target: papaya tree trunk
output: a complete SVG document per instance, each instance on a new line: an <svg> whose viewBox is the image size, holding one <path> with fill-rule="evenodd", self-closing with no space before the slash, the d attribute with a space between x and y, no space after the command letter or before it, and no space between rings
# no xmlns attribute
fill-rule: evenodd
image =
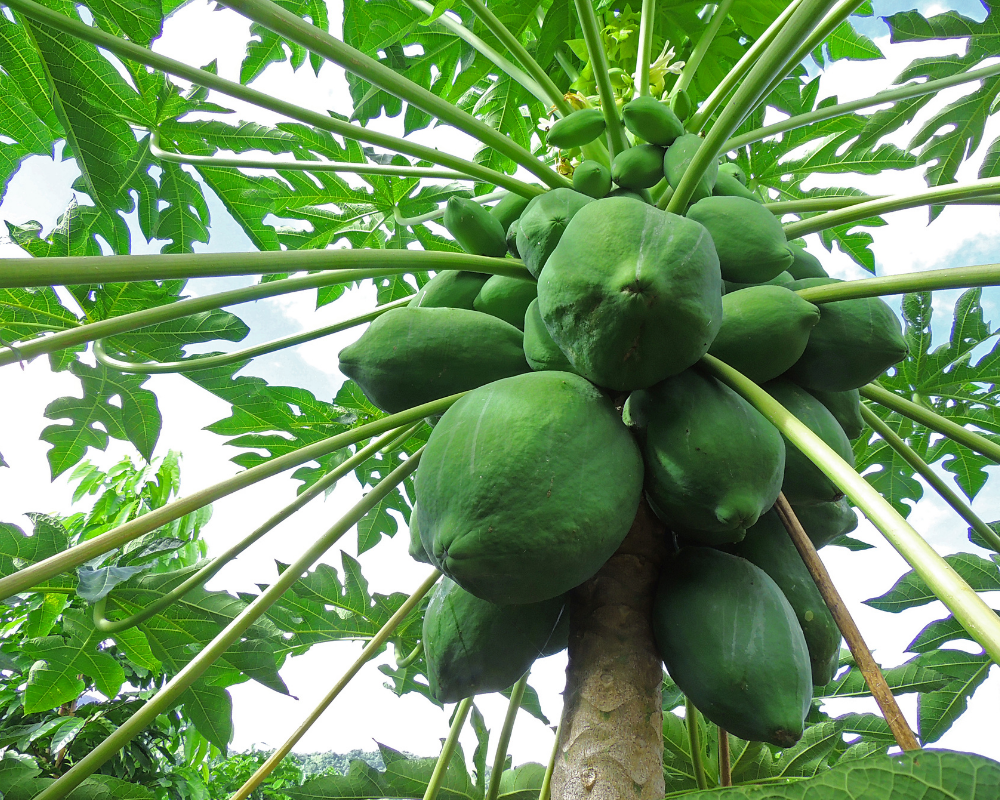
<svg viewBox="0 0 1000 800"><path fill-rule="evenodd" d="M570 603L569 659L562 720L552 781L552 800L660 800L664 794L662 743L662 665L654 643L651 622L653 596L665 546L665 530L643 500L631 529L619 549L594 577L573 591Z"/></svg>

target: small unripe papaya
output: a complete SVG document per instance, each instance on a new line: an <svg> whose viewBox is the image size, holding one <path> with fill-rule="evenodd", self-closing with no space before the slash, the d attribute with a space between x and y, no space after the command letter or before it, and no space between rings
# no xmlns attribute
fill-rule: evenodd
<svg viewBox="0 0 1000 800"><path fill-rule="evenodd" d="M515 258L521 258L516 244L516 240L519 229L519 220L514 220L509 227L506 234L506 243L508 252Z"/></svg>
<svg viewBox="0 0 1000 800"><path fill-rule="evenodd" d="M684 125L668 105L650 96L642 96L632 100L622 108L622 118L626 128L636 136L649 144L667 146L671 144L680 136L684 134Z"/></svg>
<svg viewBox="0 0 1000 800"><path fill-rule="evenodd" d="M519 219L516 247L525 266L532 275L537 278L574 215L582 208L593 201L593 198L569 188L557 188L532 199Z"/></svg>
<svg viewBox="0 0 1000 800"><path fill-rule="evenodd" d="M440 272L426 284L409 303L409 307L442 307L472 309L476 297L490 276L484 274L454 270Z"/></svg>
<svg viewBox="0 0 1000 800"><path fill-rule="evenodd" d="M606 123L603 113L600 109L584 108L573 112L555 122L548 132L547 137L548 146L560 149L567 149L586 145L598 138L606 130Z"/></svg>
<svg viewBox="0 0 1000 800"><path fill-rule="evenodd" d="M409 524L409 533L410 537L408 550L408 554L415 560L422 563L431 564L430 559L424 547L419 535L418 519L416 511L416 503L414 503Z"/></svg>
<svg viewBox="0 0 1000 800"><path fill-rule="evenodd" d="M720 171L713 189L713 195L718 196L728 196L741 197L762 204L764 203L758 196L732 175Z"/></svg>
<svg viewBox="0 0 1000 800"><path fill-rule="evenodd" d="M443 222L445 227L463 249L470 254L493 257L504 257L507 251L505 237L505 230L497 219L491 215L489 211L478 203L470 199L453 196L447 201Z"/></svg>
<svg viewBox="0 0 1000 800"><path fill-rule="evenodd" d="M596 199L603 198L611 191L612 179L610 171L602 164L593 160L585 160L576 167L573 176L573 187L576 191Z"/></svg>
<svg viewBox="0 0 1000 800"><path fill-rule="evenodd" d="M497 219L504 231L508 230L511 224L519 218L530 201L531 198L523 197L515 193L511 192L506 195L494 206L490 210L490 215Z"/></svg>
<svg viewBox="0 0 1000 800"><path fill-rule="evenodd" d="M836 392L817 390L808 390L831 412L843 429L848 438L852 440L856 439L862 434L865 424L861 414L860 394L858 389L848 390L849 391Z"/></svg>
<svg viewBox="0 0 1000 800"><path fill-rule="evenodd" d="M552 339L542 320L538 307L538 301L536 297L530 304L525 312L524 323L524 353L529 366L536 371L556 371L575 372L569 360Z"/></svg>
<svg viewBox="0 0 1000 800"><path fill-rule="evenodd" d="M720 164L719 171L720 175L725 174L734 178L745 187L747 184L747 177L743 169L735 162L728 161Z"/></svg>
<svg viewBox="0 0 1000 800"><path fill-rule="evenodd" d="M802 247L790 243L789 248L793 255L793 263L786 269L795 280L807 278L823 278L830 277L817 258Z"/></svg>
<svg viewBox="0 0 1000 800"><path fill-rule="evenodd" d="M793 510L807 535L818 550L838 538L855 530L858 526L858 517L848 498L844 497L836 501L809 505L795 505Z"/></svg>
<svg viewBox="0 0 1000 800"><path fill-rule="evenodd" d="M537 296L537 283L533 279L508 276L493 275L483 286L474 303L475 310L498 318L519 329L523 328L527 307Z"/></svg>
<svg viewBox="0 0 1000 800"><path fill-rule="evenodd" d="M700 147L703 139L695 134L684 134L667 148L664 158L664 173L671 187L676 189L693 157ZM718 162L713 159L709 166L704 172L690 202L695 203L704 198L711 196L718 174Z"/></svg>
<svg viewBox="0 0 1000 800"><path fill-rule="evenodd" d="M674 93L670 100L669 104L670 108L680 121L686 121L689 117L692 110L692 104L689 96L686 90L680 89Z"/></svg>
<svg viewBox="0 0 1000 800"><path fill-rule="evenodd" d="M609 192L607 196L609 198L627 198L639 201L639 202L648 203L648 198L643 196L640 192L622 187L618 187Z"/></svg>
<svg viewBox="0 0 1000 800"><path fill-rule="evenodd" d="M612 162L611 175L615 183L624 188L631 189L647 189L657 184L663 177L663 168L664 148L649 143L632 147L618 154Z"/></svg>
<svg viewBox="0 0 1000 800"><path fill-rule="evenodd" d="M750 284L724 281L724 289L725 293L732 293L740 290L757 286L782 286L786 288L795 281L786 270L768 281Z"/></svg>

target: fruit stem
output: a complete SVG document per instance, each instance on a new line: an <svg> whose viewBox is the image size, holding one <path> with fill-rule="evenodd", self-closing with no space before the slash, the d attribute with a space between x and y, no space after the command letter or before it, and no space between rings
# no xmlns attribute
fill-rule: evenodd
<svg viewBox="0 0 1000 800"><path fill-rule="evenodd" d="M861 413L864 420L896 453L930 484L933 489L983 538L994 551L1000 553L1000 536L982 520L938 474L895 432L865 404L861 404Z"/></svg>
<svg viewBox="0 0 1000 800"><path fill-rule="evenodd" d="M142 705L135 713L67 772L36 796L34 800L61 800L110 759L160 714L177 704L182 694L212 666L219 657L235 642L345 534L390 492L416 469L422 453L422 447L369 491L346 515L320 536L252 602L248 605L159 691ZM87 542L66 552L78 550L86 546Z"/></svg>
<svg viewBox="0 0 1000 800"><path fill-rule="evenodd" d="M685 698L685 719L689 742L691 760L695 779L699 790L708 790L708 785L704 767L699 727L700 715L696 707L689 698Z"/></svg>
<svg viewBox="0 0 1000 800"><path fill-rule="evenodd" d="M406 656L396 662L396 669L404 669L412 665L420 656L424 650L424 645L421 639L416 645Z"/></svg>
<svg viewBox="0 0 1000 800"><path fill-rule="evenodd" d="M796 447L846 494L926 583L934 595L944 603L971 637L981 645L995 662L1000 663L1000 619L961 577L880 494L828 445L756 384L723 362L706 354L700 362L708 371L750 402Z"/></svg>
<svg viewBox="0 0 1000 800"><path fill-rule="evenodd" d="M719 727L718 732L719 787L732 787L731 756L728 734L723 728Z"/></svg>
<svg viewBox="0 0 1000 800"><path fill-rule="evenodd" d="M655 23L655 14L656 0L642 0L640 18L639 41L634 81L636 97L646 96L650 95L649 78Z"/></svg>
<svg viewBox="0 0 1000 800"><path fill-rule="evenodd" d="M591 0L574 0L588 53L592 70L597 87L606 124L606 132L609 151L612 159L619 153L625 151L629 146L625 137L624 128L618 113L615 94L610 79L609 66L601 39L599 26Z"/></svg>
<svg viewBox="0 0 1000 800"><path fill-rule="evenodd" d="M925 407L901 397L893 392L887 390L877 383L871 383L860 389L861 395L955 441L1000 464L1000 446L980 435Z"/></svg>
<svg viewBox="0 0 1000 800"><path fill-rule="evenodd" d="M1000 264L989 264L874 277L840 282L800 289L795 292L803 299L815 304L845 300L936 290L1000 285Z"/></svg>
<svg viewBox="0 0 1000 800"><path fill-rule="evenodd" d="M251 533L219 555L162 597L123 619L110 621L105 614L108 597L103 597L94 604L92 616L96 628L103 633L114 634L140 624L164 610L189 592L211 579L225 566L282 522L290 517L315 497L333 485L341 478L363 463L380 450L390 452L407 440L424 424L422 420L399 435L400 428L392 430L370 443L317 481Z"/></svg>
<svg viewBox="0 0 1000 800"><path fill-rule="evenodd" d="M517 713L520 708L530 671L528 671L513 686L507 710L498 740L496 753L494 758L486 800L497 800L499 793L501 779L506 761L508 748Z"/></svg>
<svg viewBox="0 0 1000 800"><path fill-rule="evenodd" d="M570 187L570 182L540 161L510 138L484 123L472 115L410 80L399 75L388 67L269 0L227 0L225 6L294 43L359 77L394 96L465 133L514 161L551 188Z"/></svg>
<svg viewBox="0 0 1000 800"><path fill-rule="evenodd" d="M449 766L457 744L460 732L469 713L474 697L469 697L462 700L457 707L449 733L445 741L422 800L435 800Z"/></svg>
<svg viewBox="0 0 1000 800"><path fill-rule="evenodd" d="M804 562L846 642L899 747L904 751L922 749L905 719L879 666L875 661L844 601L833 583L830 575L809 538L783 494L779 494L775 507L777 513Z"/></svg>
<svg viewBox="0 0 1000 800"><path fill-rule="evenodd" d="M550 800L552 776L554 772L557 755L559 751L560 736L562 727L562 721L561 718L555 729L555 738L540 790L538 800Z"/></svg>
<svg viewBox="0 0 1000 800"><path fill-rule="evenodd" d="M685 64L671 92L671 96L687 90L699 67L727 16L734 0L722 0L717 6L714 13Z"/></svg>

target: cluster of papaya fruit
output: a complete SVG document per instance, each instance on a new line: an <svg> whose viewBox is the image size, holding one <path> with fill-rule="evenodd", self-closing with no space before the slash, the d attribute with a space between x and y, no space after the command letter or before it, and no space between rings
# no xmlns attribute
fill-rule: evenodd
<svg viewBox="0 0 1000 800"><path fill-rule="evenodd" d="M851 440L863 432L858 389L904 357L907 350L896 315L877 297L812 305L794 290L832 281L815 258L787 242L781 226L729 165L708 174L684 217L661 210L637 193L663 180L675 186L697 146L667 105L644 97L624 106L624 123L640 142L615 158L611 170L586 160L577 167L573 184L527 200L510 194L490 210L466 198L449 199L443 223L463 249L480 256L518 256L529 273L520 278L443 271L427 283L408 306L384 313L340 357L341 368L379 408L392 412L468 390L435 424L417 471L410 553L445 573L426 610L423 637L431 693L442 702L509 687L539 658L568 646L568 593L598 572L628 534L643 496L670 533L671 554L663 568L653 611L653 632L668 672L706 717L740 738L788 746L800 738L815 686L832 681L838 662L841 635L772 506L783 491L817 548L856 527L858 518L837 487L742 397L698 367L707 352L752 378L852 465ZM549 141L572 147L601 135L604 119L590 113L565 117L549 131Z"/></svg>

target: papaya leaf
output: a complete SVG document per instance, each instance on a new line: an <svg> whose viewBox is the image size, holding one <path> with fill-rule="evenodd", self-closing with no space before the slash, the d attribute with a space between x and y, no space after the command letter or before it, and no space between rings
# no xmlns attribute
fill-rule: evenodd
<svg viewBox="0 0 1000 800"><path fill-rule="evenodd" d="M899 666L883 670L883 674L889 687L894 694L919 693L934 691L944 687L949 681L948 677L918 664L916 658ZM860 670L852 666L849 670L829 684L815 689L814 696L826 698L863 697L871 696L871 692Z"/></svg>
<svg viewBox="0 0 1000 800"><path fill-rule="evenodd" d="M893 613L924 605L937 599L921 577L911 570L902 576L889 591L878 597L863 601L870 607ZM977 592L1000 590L1000 571L996 562L970 553L956 553L944 557L945 561Z"/></svg>
<svg viewBox="0 0 1000 800"><path fill-rule="evenodd" d="M921 740L926 743L937 741L947 732L958 717L966 710L968 702L989 674L993 662L986 654L972 654L956 650L943 650L939 649L919 655L915 660L939 673L949 676L952 680L939 690L921 695L918 700L918 729Z"/></svg>
<svg viewBox="0 0 1000 800"><path fill-rule="evenodd" d="M971 636L954 617L950 616L943 619L937 620L926 625L906 648L907 652L920 653L928 653L938 649L943 644L957 640L973 641ZM1000 611L993 610L999 615Z"/></svg>
<svg viewBox="0 0 1000 800"><path fill-rule="evenodd" d="M200 733L225 754L233 735L232 710L232 701L229 692L223 688L207 685L199 679L181 695L180 701L185 712Z"/></svg>
<svg viewBox="0 0 1000 800"><path fill-rule="evenodd" d="M476 788L480 794L485 795L488 751L489 743L489 731L486 726L485 719L473 701L469 723L476 735L477 743L473 756L473 762Z"/></svg>
<svg viewBox="0 0 1000 800"><path fill-rule="evenodd" d="M50 557L66 549L69 544L68 534L60 521L44 514L28 513L33 525L33 534L28 537L19 526L8 523L0 523L0 575L7 575ZM73 586L73 578L68 575L59 575L34 588L38 590L49 588L69 588Z"/></svg>
<svg viewBox="0 0 1000 800"><path fill-rule="evenodd" d="M545 725L551 725L550 721L542 711L538 694L536 690L528 684L525 688L524 694L520 708L530 714L540 721ZM512 692L512 687L500 692L503 696L509 699Z"/></svg>

